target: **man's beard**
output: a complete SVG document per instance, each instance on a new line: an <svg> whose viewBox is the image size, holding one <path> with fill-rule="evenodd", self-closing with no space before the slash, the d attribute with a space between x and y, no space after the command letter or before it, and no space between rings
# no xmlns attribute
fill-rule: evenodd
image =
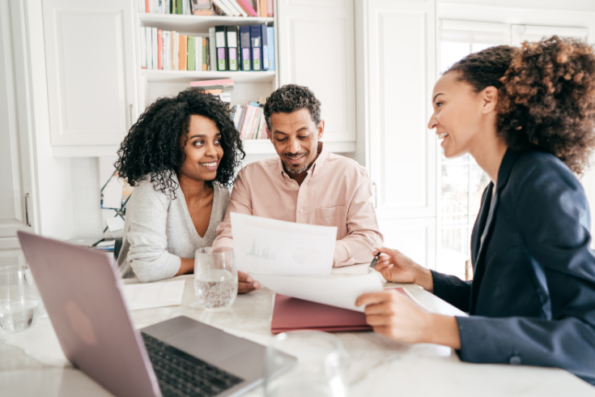
<svg viewBox="0 0 595 397"><path fill-rule="evenodd" d="M299 174L304 172L307 171L310 166L310 164L305 164L303 167L299 168L299 169L287 164L285 164L286 170L291 173L295 174ZM297 158L301 156L307 157L309 153L288 153L283 157L290 158Z"/></svg>

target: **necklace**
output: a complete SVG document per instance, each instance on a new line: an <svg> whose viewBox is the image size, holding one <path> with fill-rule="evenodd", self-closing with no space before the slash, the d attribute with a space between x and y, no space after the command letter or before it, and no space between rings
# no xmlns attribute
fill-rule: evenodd
<svg viewBox="0 0 595 397"><path fill-rule="evenodd" d="M199 202L197 206L191 216L191 219L193 219L193 218L201 204L204 190L204 185L203 183L203 187L201 191Z"/></svg>

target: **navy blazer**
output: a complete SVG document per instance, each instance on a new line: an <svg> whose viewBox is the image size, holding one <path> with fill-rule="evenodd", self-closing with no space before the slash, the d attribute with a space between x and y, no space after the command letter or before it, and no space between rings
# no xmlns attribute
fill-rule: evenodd
<svg viewBox="0 0 595 397"><path fill-rule="evenodd" d="M508 148L499 170L495 194L492 198L493 183L489 184L483 195L481 208L473 229L471 241L471 258L474 270L474 281L465 282L456 277L433 272L434 294L469 313L471 317L457 317L462 347L457 352L462 361L480 363L509 363L564 368L595 386L595 254L589 247L591 241L589 208L584 191L579 181L564 163L551 154L536 151L520 153ZM485 239L480 241L485 227Z"/></svg>

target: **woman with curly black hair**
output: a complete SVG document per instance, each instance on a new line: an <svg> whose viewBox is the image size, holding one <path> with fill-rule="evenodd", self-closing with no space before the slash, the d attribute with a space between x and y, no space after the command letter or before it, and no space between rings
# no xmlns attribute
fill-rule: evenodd
<svg viewBox="0 0 595 397"><path fill-rule="evenodd" d="M192 89L180 93L174 98L161 98L148 107L133 126L121 145L115 165L119 175L135 187L128 204L121 252L117 260L123 277L135 275L142 282L154 281L192 272L194 268L194 254L197 249L210 246L216 235L216 229L225 214L236 169L245 155L239 135L231 120L228 106L217 98L200 90Z"/></svg>
<svg viewBox="0 0 595 397"><path fill-rule="evenodd" d="M357 303L366 305L367 322L378 332L398 340L413 343L429 342L453 347L464 362L522 364L563 368L595 385L595 255L589 248L591 241L589 208L583 188L575 175L583 171L595 145L595 57L593 48L582 42L555 37L535 43L524 43L521 49L500 45L468 56L451 67L435 84L433 96L434 111L428 128L435 129L447 158L469 153L492 180L484 192L481 208L471 237L471 256L474 272L474 281L465 281L424 268L396 250L378 248L383 254L376 267L388 281L414 282L471 315L454 317L428 313L398 294L386 292L361 295Z"/></svg>

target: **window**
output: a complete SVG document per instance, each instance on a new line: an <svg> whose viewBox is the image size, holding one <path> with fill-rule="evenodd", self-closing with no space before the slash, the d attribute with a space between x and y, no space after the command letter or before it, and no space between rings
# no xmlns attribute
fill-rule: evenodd
<svg viewBox="0 0 595 397"><path fill-rule="evenodd" d="M469 154L456 159L446 159L442 151L440 158L439 221L439 234L437 258L437 270L466 279L470 278L466 271L466 263L470 258L470 238L473 226L479 210L483 191L490 181L488 177ZM508 44L517 45L526 40L533 41L556 34L560 36L587 39L587 29L577 28L499 24L462 21L442 20L440 23L439 44L440 75L456 62L469 54L496 45Z"/></svg>

